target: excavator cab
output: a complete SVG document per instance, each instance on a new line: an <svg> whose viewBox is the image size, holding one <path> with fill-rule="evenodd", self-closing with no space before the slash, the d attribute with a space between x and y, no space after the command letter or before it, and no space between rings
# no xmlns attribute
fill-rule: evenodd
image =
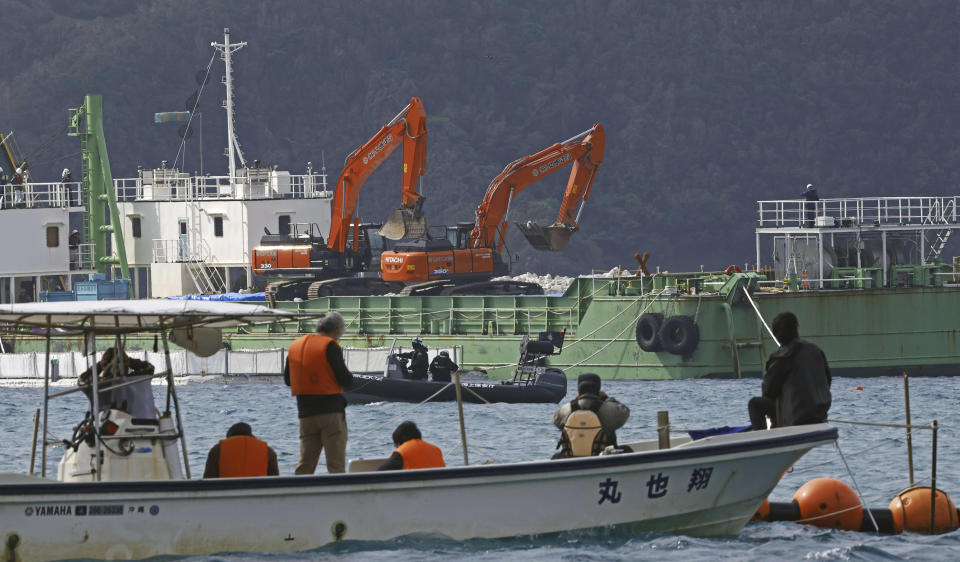
<svg viewBox="0 0 960 562"><path fill-rule="evenodd" d="M549 226L542 226L532 221L528 221L525 223L517 223L515 224L534 249L544 251L549 251L556 252L563 251L567 245L573 233L579 230L574 227L559 223L555 223Z"/></svg>

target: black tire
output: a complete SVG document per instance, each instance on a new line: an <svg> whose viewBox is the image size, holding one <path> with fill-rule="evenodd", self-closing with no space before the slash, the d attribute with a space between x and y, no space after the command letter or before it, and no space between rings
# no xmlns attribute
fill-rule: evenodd
<svg viewBox="0 0 960 562"><path fill-rule="evenodd" d="M636 326L636 339L639 346L643 351L652 352L662 351L663 347L659 335L663 321L663 314L657 313L643 313L639 319Z"/></svg>
<svg viewBox="0 0 960 562"><path fill-rule="evenodd" d="M688 356L692 354L699 342L699 329L691 316L673 316L668 318L663 322L659 334L660 341L666 351L676 355Z"/></svg>

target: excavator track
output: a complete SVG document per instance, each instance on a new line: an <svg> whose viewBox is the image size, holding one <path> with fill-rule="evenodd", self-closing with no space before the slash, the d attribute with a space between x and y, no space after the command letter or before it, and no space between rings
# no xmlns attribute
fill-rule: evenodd
<svg viewBox="0 0 960 562"><path fill-rule="evenodd" d="M365 278L344 277L312 282L306 290L306 299L314 299L329 296L369 296L398 293L403 289L403 283L385 281L379 278Z"/></svg>

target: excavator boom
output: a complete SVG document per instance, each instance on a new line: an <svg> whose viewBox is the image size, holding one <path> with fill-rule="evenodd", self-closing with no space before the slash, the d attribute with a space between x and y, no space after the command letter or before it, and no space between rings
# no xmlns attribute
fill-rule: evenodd
<svg viewBox="0 0 960 562"><path fill-rule="evenodd" d="M426 143L427 139L426 114L422 101L414 96L406 107L370 139L347 157L341 174L337 181L331 211L331 225L327 243L330 249L341 253L346 250L350 227L360 191L365 181L399 146L403 145L402 208L408 210L407 214L418 214L422 198L417 189L418 179L425 173Z"/></svg>
<svg viewBox="0 0 960 562"><path fill-rule="evenodd" d="M536 249L555 251L562 250L572 233L579 228L577 224L579 213L575 216L574 212L577 205L588 200L597 171L602 163L605 143L605 134L602 125L597 124L590 129L564 142L555 144L536 153L517 160L508 165L491 183L482 202L476 212L476 225L471 234L471 247L476 248L494 248L498 252L502 251L508 224L506 220L511 201L523 190L536 182L568 165L573 164L556 223L545 228L532 222L517 225Z"/></svg>
<svg viewBox="0 0 960 562"><path fill-rule="evenodd" d="M531 222L518 226L535 248L552 251L562 250L577 227L578 215L573 214L576 206L588 199L598 169L602 161L605 141L603 127L599 124L577 136L511 163L491 183L477 211L476 223L463 223L454 228L448 227L448 240L427 239L407 241L381 254L381 276L386 281L411 283L480 282L508 272L508 265L501 257L510 203L522 190L565 166L573 164L557 220L553 225L543 227Z"/></svg>

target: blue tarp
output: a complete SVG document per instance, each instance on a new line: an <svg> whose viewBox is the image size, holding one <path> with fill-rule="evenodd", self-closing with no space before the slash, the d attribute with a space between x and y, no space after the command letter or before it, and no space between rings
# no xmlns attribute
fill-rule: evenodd
<svg viewBox="0 0 960 562"><path fill-rule="evenodd" d="M186 300L209 301L242 302L253 302L266 300L264 292L250 293L240 293L232 292L228 293L208 295L199 294L180 296L176 296L168 297L169 300Z"/></svg>
<svg viewBox="0 0 960 562"><path fill-rule="evenodd" d="M690 430L688 433L692 440L697 440L716 435L721 435L733 433L738 433L747 431L751 429L752 425L748 425L742 426L731 427L727 426L698 430Z"/></svg>

